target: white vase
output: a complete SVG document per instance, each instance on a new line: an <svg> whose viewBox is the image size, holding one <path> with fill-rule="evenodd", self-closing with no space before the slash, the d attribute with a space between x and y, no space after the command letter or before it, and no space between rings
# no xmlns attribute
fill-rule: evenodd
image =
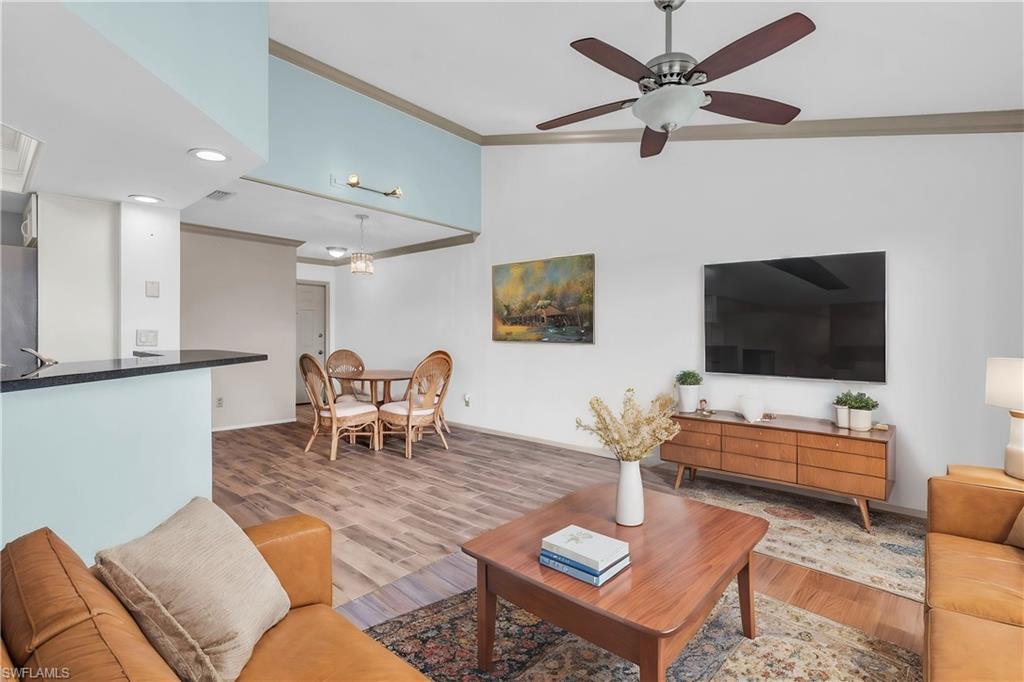
<svg viewBox="0 0 1024 682"><path fill-rule="evenodd" d="M637 526L642 524L644 520L644 503L642 482L639 461L619 461L620 467L616 501L616 523L625 526Z"/></svg>
<svg viewBox="0 0 1024 682"><path fill-rule="evenodd" d="M699 400L699 385L677 385L677 405L679 412L686 413L696 412Z"/></svg>
<svg viewBox="0 0 1024 682"><path fill-rule="evenodd" d="M740 411L746 420L751 423L760 421L763 417L764 413L764 404L762 400L756 396L750 395L742 395L740 398Z"/></svg>
<svg viewBox="0 0 1024 682"><path fill-rule="evenodd" d="M865 410L849 409L849 429L856 431L870 431L872 427L872 410Z"/></svg>
<svg viewBox="0 0 1024 682"><path fill-rule="evenodd" d="M839 428L849 428L850 411L848 407L844 406L834 405L836 417L835 420L835 425Z"/></svg>

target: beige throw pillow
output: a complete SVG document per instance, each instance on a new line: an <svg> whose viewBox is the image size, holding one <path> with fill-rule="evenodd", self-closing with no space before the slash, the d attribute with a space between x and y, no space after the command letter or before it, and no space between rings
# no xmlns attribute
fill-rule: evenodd
<svg viewBox="0 0 1024 682"><path fill-rule="evenodd" d="M238 525L211 501L197 497L146 535L96 554L96 572L132 614L153 646L182 679L207 681L234 680L246 664L259 637L287 614L290 604L288 596L266 561Z"/></svg>
<svg viewBox="0 0 1024 682"><path fill-rule="evenodd" d="M1005 544L1012 545L1024 549L1024 508L1022 508L1004 543Z"/></svg>

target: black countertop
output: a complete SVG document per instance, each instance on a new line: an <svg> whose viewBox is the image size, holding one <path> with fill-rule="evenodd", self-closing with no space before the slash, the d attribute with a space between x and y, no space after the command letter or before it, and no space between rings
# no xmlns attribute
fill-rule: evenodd
<svg viewBox="0 0 1024 682"><path fill-rule="evenodd" d="M96 361L59 363L34 372L38 362L26 352L24 363L14 366L3 367L0 373L0 392L7 392L116 379L136 376L263 361L268 359L268 355L219 350L184 350L175 352L137 353L136 357Z"/></svg>

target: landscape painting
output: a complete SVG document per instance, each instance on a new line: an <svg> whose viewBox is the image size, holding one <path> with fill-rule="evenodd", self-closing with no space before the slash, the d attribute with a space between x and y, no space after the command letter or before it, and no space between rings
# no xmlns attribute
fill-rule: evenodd
<svg viewBox="0 0 1024 682"><path fill-rule="evenodd" d="M594 253L523 262L497 265L492 267L492 339L498 341L565 343L593 343L595 263Z"/></svg>

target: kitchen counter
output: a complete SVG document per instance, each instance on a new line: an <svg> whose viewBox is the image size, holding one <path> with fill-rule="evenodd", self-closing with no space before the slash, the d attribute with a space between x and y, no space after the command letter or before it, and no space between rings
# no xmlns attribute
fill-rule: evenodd
<svg viewBox="0 0 1024 682"><path fill-rule="evenodd" d="M95 361L60 363L34 371L38 363L35 358L26 353L24 362L14 366L3 367L0 373L0 393L101 381L137 376L181 371L263 361L268 359L268 355L219 350L183 350L157 353L138 353L135 357Z"/></svg>

